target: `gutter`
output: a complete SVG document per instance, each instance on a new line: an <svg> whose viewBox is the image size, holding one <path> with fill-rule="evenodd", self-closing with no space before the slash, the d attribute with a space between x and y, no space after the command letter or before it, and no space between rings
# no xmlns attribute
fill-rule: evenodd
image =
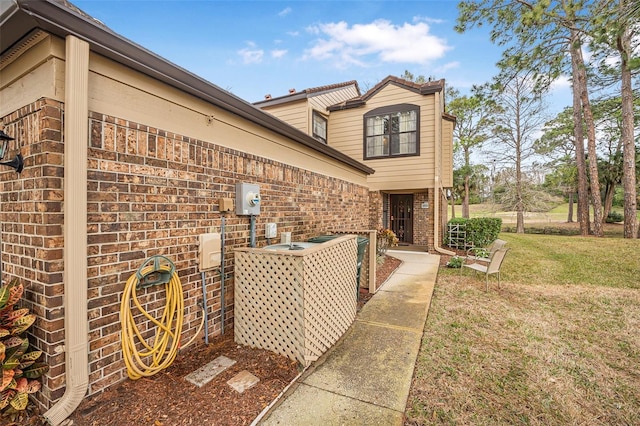
<svg viewBox="0 0 640 426"><path fill-rule="evenodd" d="M452 256L457 254L453 252L440 247L440 230L439 226L440 206L440 195L441 185L440 181L441 165L442 161L441 156L442 130L442 118L440 105L443 104L442 99L444 91L444 90L434 93L437 102L435 130L436 130L437 142L435 145L435 165L434 188L434 250L439 253Z"/></svg>
<svg viewBox="0 0 640 426"><path fill-rule="evenodd" d="M22 19L28 18L31 29L37 27L63 38L72 35L89 43L91 50L130 68L189 94L283 136L293 140L300 144L341 162L359 171L369 175L374 174L374 169L321 142L255 106L157 55L114 32L100 22L80 10L65 0L14 0L22 13ZM2 33L2 38L21 37L29 31L22 25L19 31ZM8 40L2 44L12 42Z"/></svg>
<svg viewBox="0 0 640 426"><path fill-rule="evenodd" d="M56 426L65 420L78 406L87 392L89 380L88 375L89 366L88 359L87 264L87 161L89 49L88 43L70 35L66 39L65 69L64 154L65 171L64 178L64 264L65 362L66 388L63 396L43 415L49 424Z"/></svg>

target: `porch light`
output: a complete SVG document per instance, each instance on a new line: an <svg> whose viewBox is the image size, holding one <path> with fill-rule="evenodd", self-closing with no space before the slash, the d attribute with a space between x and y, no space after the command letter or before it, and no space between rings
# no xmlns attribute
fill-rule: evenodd
<svg viewBox="0 0 640 426"><path fill-rule="evenodd" d="M0 130L0 160L4 159L5 156L9 149L10 141L16 139L3 132L5 131ZM18 152L12 161L0 162L0 165L8 166L15 169L19 174L23 169L23 159L22 154Z"/></svg>

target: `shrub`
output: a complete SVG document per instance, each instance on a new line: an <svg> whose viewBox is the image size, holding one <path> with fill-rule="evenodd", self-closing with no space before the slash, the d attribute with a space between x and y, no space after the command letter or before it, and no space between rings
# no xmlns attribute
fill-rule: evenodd
<svg viewBox="0 0 640 426"><path fill-rule="evenodd" d="M610 223L623 222L624 220L624 215L620 213L614 211L610 211L605 220L607 222L605 223Z"/></svg>
<svg viewBox="0 0 640 426"><path fill-rule="evenodd" d="M389 248L397 245L399 241L395 234L392 230L388 229L379 229L377 232L377 248L376 252L378 257L384 256Z"/></svg>
<svg viewBox="0 0 640 426"><path fill-rule="evenodd" d="M27 330L35 320L35 315L29 313L29 308L18 309L17 304L21 299L24 289L22 284L16 279L7 285L0 286L0 370L2 374L0 382L0 412L3 416L12 416L26 409L29 401L28 394L37 392L41 387L41 383L35 379L40 377L49 370L48 365L35 361L41 356L42 352L37 350L31 350L28 339L25 335Z"/></svg>
<svg viewBox="0 0 640 426"><path fill-rule="evenodd" d="M461 225L465 231L465 242L466 246L477 247L485 247L497 239L501 230L502 222L502 218L495 218L481 217L468 219L464 218L453 218L447 223ZM446 244L450 244L452 240L451 235L447 234L445 241Z"/></svg>
<svg viewBox="0 0 640 426"><path fill-rule="evenodd" d="M454 256L450 258L451 259L447 262L446 266L450 268L461 268L464 261L464 258L459 256Z"/></svg>

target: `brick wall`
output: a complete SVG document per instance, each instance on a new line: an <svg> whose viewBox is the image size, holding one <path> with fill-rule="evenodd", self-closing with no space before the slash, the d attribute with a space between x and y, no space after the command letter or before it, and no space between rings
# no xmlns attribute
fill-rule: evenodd
<svg viewBox="0 0 640 426"><path fill-rule="evenodd" d="M264 223L277 222L279 232L292 231L294 240L301 240L325 231L369 228L369 218L361 212L368 210L369 194L367 188L210 143L97 113L91 113L89 118L88 211L88 297L90 344L90 395L126 378L120 347L119 305L124 283L149 256L160 254L167 256L176 264L185 296L185 340L192 336L200 323L201 276L196 264L198 234L219 231L222 217L218 210L218 198L235 196L235 184L241 182L260 184L263 208L257 219L257 246L265 245ZM41 100L2 119L6 132L18 138L25 160L25 169L20 177L10 171L0 171L2 204L1 208L3 280L18 276L27 286L26 304L39 316L32 332L51 369L38 396L42 405L47 408L64 393L64 353L59 350L64 342L62 269L63 265L63 180L62 105L49 100ZM225 330L231 330L233 313L233 247L247 247L250 239L249 217L228 213L226 217L226 312ZM220 334L220 274L207 271L206 278L210 337ZM147 309L158 310L164 305L164 287L154 287L139 292L147 302Z"/></svg>
<svg viewBox="0 0 640 426"><path fill-rule="evenodd" d="M43 378L43 389L37 394L41 401L54 400L62 396L64 389L60 389L64 380L64 352L55 349L63 344L64 313L62 308L64 288L63 281L63 180L62 105L56 101L41 99L2 118L5 132L14 137L24 157L25 165L23 172L19 175L13 170L5 167L0 168L0 206L2 279L5 283L14 277L20 278L25 286L25 293L22 304L36 314L37 319L31 330L31 344L46 352L43 360L51 366L49 374ZM7 154L12 157L16 151Z"/></svg>
<svg viewBox="0 0 640 426"><path fill-rule="evenodd" d="M414 236L413 241L415 245L426 246L431 250L433 249L433 204L429 192L422 192L420 193L415 193L413 199L413 210L414 214L413 219L413 228ZM428 208L423 208L421 204L427 202L429 206Z"/></svg>
<svg viewBox="0 0 640 426"><path fill-rule="evenodd" d="M388 196L378 191L371 191L369 194L369 215L370 229L379 229L384 227L383 220L383 196Z"/></svg>
<svg viewBox="0 0 640 426"><path fill-rule="evenodd" d="M440 226L439 245L442 245L443 232L447 219L447 201L440 191L427 190L429 191L414 194L414 198L413 211L415 212L414 219L414 244L423 246L427 246L429 251L434 251L434 218L435 199L434 195L437 193L440 197L439 204ZM425 209L421 207L426 201L429 207Z"/></svg>

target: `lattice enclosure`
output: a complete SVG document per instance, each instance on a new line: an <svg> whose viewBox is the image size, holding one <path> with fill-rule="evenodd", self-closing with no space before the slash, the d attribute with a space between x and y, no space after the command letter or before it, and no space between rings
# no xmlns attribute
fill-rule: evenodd
<svg viewBox="0 0 640 426"><path fill-rule="evenodd" d="M307 366L334 344L349 327L355 318L357 301L356 294L356 276L357 242L355 236L344 236L305 250L297 251L276 251L260 249L237 249L235 253L235 298L234 307L235 340L239 343L272 351L298 361Z"/></svg>
<svg viewBox="0 0 640 426"><path fill-rule="evenodd" d="M374 293L377 291L376 284L376 254L377 234L377 230L362 230L352 231L332 230L331 234L338 234L342 235L347 234L367 238L368 242L364 254L361 266L359 287L367 289L369 292Z"/></svg>

